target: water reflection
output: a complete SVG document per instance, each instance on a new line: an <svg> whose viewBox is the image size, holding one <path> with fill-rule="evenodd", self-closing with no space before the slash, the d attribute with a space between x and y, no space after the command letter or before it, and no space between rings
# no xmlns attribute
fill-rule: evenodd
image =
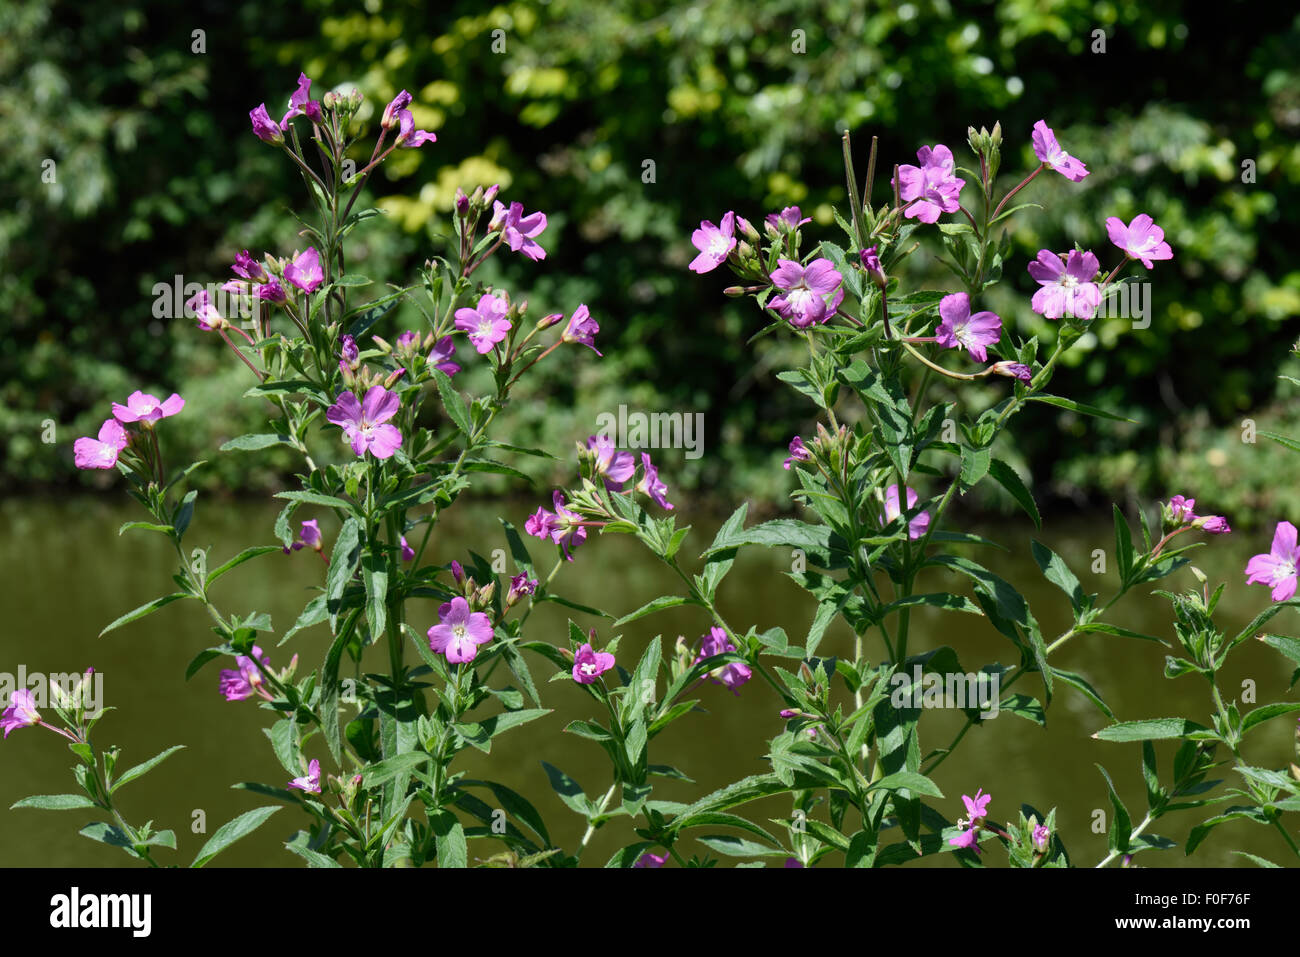
<svg viewBox="0 0 1300 957"><path fill-rule="evenodd" d="M119 792L127 819L176 830L180 851L158 855L165 862L189 861L216 826L263 801L229 785L246 780L283 784L284 774L263 735L271 716L249 701L229 705L217 694L217 663L185 683L185 666L214 639L205 616L192 603L178 602L101 640L95 636L108 621L167 590L176 556L162 537L116 529L136 517L134 506L87 497L70 502L8 501L0 509L8 533L0 541L0 578L6 614L0 629L0 671L72 672L92 664L104 674L106 702L115 708L97 728L96 744L121 746L123 768L178 742L187 746L146 779ZM1091 830L1097 814L1111 811L1096 763L1104 763L1136 818L1144 812L1139 746L1097 742L1089 736L1109 722L1079 693L1059 687L1044 729L1007 712L969 733L961 749L934 773L951 819L961 814L960 795L981 787L994 796L989 815L998 822L1013 819L1020 803L1058 810L1058 825L1076 864L1092 865L1106 854L1106 837ZM596 744L561 732L570 720L588 716L588 699L570 685L544 683L551 666L532 658L544 701L556 713L497 739L490 755L468 753L457 767L474 777L491 777L528 796L542 810L556 842L573 849L586 826L551 794L540 761L567 771L594 797L609 787L609 766ZM655 778L658 799L688 801L747 774L765 772L765 741L782 726L774 693L755 679L735 697L718 685L698 690L704 712L682 719L654 741L650 760L675 765L695 783ZM1164 679L1162 645L1102 635L1075 638L1052 661L1089 679L1121 720L1184 714L1208 724L1209 689L1198 676ZM673 574L628 537L590 539L556 581L562 595L623 614L676 587ZM721 609L736 628L783 626L794 643L801 643L811 617L810 598L789 579L790 553L753 549L741 555L721 591ZM0 811L0 865L119 866L125 855L76 835L88 812ZM213 586L213 599L228 612L267 611L282 633L321 577L321 563L306 551L258 559ZM0 807L32 794L70 791L72 758L55 735L33 728L12 735L0 748ZM1010 524L976 530L1010 547L1008 552L985 549L980 560L1021 588L1048 636L1069 624L1066 596L1044 580L1028 554L1032 527ZM1240 629L1268 601L1267 589L1244 586L1241 570L1250 554L1268 549L1268 534L1219 536L1194 556L1211 581L1228 580L1219 618L1225 630ZM913 616L912 651L951 644L969 672L993 661L1015 666L1016 650L979 617L926 610ZM213 546L213 561L223 560L252 541L271 541L276 505L200 503L188 544ZM464 506L446 519L428 552L436 562L500 547L499 514L522 527L528 505ZM1116 574L1091 574L1095 548L1114 553L1109 517L1090 516L1055 525L1039 537L1067 560L1087 590L1110 596ZM1249 641L1222 674L1225 696L1255 687L1259 703L1290 699L1291 664L1261 643ZM1280 836L1259 825L1237 822L1218 828L1189 862L1203 866L1242 866L1234 848L1286 863ZM297 866L301 862L276 844L303 823L288 809L216 860L220 866ZM634 662L652 636L699 638L708 625L699 609L673 609L626 626L619 661ZM1146 587L1115 608L1111 621L1172 641L1167 604ZM1245 756L1258 766L1285 767L1294 757L1293 719L1281 716L1251 737ZM277 665L297 652L308 668L323 657L327 638L318 627L295 637L287 647L266 649ZM632 836L627 819L615 819L592 838L587 861L598 865ZM934 711L924 719L923 752L947 742L963 723L960 713ZM548 604L534 613L530 637L565 642L568 611ZM790 814L788 798L752 804L744 813L758 822ZM1177 813L1158 824L1157 832L1182 842L1194 819ZM832 627L819 653L850 654L852 634ZM699 554L719 522L699 521L682 554ZM1180 850L1144 853L1136 863L1172 867L1188 862ZM421 631L436 620L435 602L412 603L409 616ZM965 580L935 572L925 590L968 591ZM1300 634L1294 611L1286 611L1269 626L1277 633ZM470 856L490 857L500 845L474 841ZM1041 697L1041 682L1026 680L1015 689ZM1155 749L1166 776L1174 748ZM1180 589L1194 583L1185 569L1174 579Z"/></svg>

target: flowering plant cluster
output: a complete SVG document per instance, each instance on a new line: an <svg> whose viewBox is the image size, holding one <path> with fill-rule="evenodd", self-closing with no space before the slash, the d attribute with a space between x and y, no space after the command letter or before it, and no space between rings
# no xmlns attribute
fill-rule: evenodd
<svg viewBox="0 0 1300 957"><path fill-rule="evenodd" d="M278 123L263 104L250 112L253 133L299 168L316 216L300 233L307 248L237 257L225 289L254 303L252 324L236 326L202 293L188 303L199 332L215 332L250 372L249 397L272 410L266 431L226 442L223 452L289 446L302 456L298 488L279 493L278 544L254 545L210 569L206 550L185 550L197 494L164 461L165 419L183 413L184 400L135 393L74 450L79 468L118 469L151 519L127 526L170 538L180 563L175 590L119 617L107 633L179 600L203 605L218 640L197 652L186 677L222 658L215 686L231 707L260 706L283 780L244 786L274 801L222 826L193 861L199 866L288 806L302 817L286 847L312 866L467 866L471 841L503 845L490 865L578 866L594 832L614 818L629 817L636 836L605 863L615 867L712 866L715 854L804 868L821 861L883 867L941 853L1026 867L1070 865L1055 815L1021 801L1017 820L997 825L982 781L957 809L931 777L976 725L988 725L984 702L965 702L965 724L952 740L933 741L921 702L926 680L969 672L958 647L917 640L911 616L921 608L982 618L1009 642L1015 664L986 663L974 673L994 679L997 709L1038 725L1058 694L1082 694L1108 721L1095 737L1140 744L1148 813L1136 823L1104 770L1104 790L1114 809L1105 864L1173 844L1147 830L1160 817L1234 797L1245 802L1200 823L1186 844L1189 854L1221 821L1244 818L1276 827L1300 857L1281 815L1300 808L1300 772L1248 764L1242 745L1251 730L1300 706L1282 701L1241 714L1216 683L1226 656L1294 598L1300 547L1288 521L1245 571L1274 598L1244 632L1229 640L1212 621L1223 586L1168 593L1184 658L1168 657L1167 676L1199 673L1211 688L1210 724L1178 717L1119 721L1089 680L1052 660L1062 646L1079 638L1158 640L1104 620L1121 597L1189 565L1178 535L1229 533L1229 525L1180 493L1162 507L1158 539L1142 514L1140 545L1127 518L1115 508L1116 590L1104 600L1087 592L1059 554L1034 541L1033 558L1069 604L1072 625L1046 637L1022 593L971 556L994 542L953 527L962 495L991 479L1040 524L1034 497L995 447L1017 412L1033 401L1107 419L1115 415L1045 391L1061 358L1081 337L1132 261L1149 270L1174 253L1149 215L1105 220L1108 237L1122 255L1107 273L1093 250L1042 251L1023 267L1039 286L1026 308L1058 323L1049 344L1016 338L984 301L1012 254L998 227L1035 204L1008 204L1045 170L1077 183L1090 174L1041 120L1026 137L1039 165L999 197L1002 129L969 131L973 168L960 168L947 145L924 146L889 179L891 202L876 206L876 143L862 183L844 138L849 216L835 215L847 243L807 242L809 219L793 206L753 223L730 210L692 232L697 275L728 267L739 279L725 294L752 298L764 320L754 335L787 335L807 345L807 362L779 376L815 407L815 437L793 436L784 461L802 517L748 525L742 504L691 563L659 465L597 433L577 442L573 482L548 494L518 529L501 520L513 573L430 541L435 527L480 471L518 477L511 456L548 454L492 438L493 421L527 371L560 348L596 349L600 325L583 303L527 323L527 299L473 279L484 260L501 253L542 264L548 217L490 188L457 193L448 255L431 257L418 281L359 304L352 297L374 282L348 269L348 237L378 212L353 209L371 173L396 149L432 146L437 137L415 127L405 90L385 106L368 162L351 172L361 94L331 91L315 101L305 74ZM560 847L527 797L454 768L459 754L548 715L533 670L539 659L591 700L596 715L567 726L609 757L609 789L594 798L560 769L543 764L551 789L587 826L577 847ZM770 695L773 728L762 771L687 803L653 799L654 779L686 775L649 757L656 736L691 712L711 683L715 693ZM150 863L176 836L125 823L114 794L177 750L116 774L117 750L96 750L84 710L60 701L58 729L19 691L2 715L4 733L41 724L70 740L83 794L29 797L24 806L99 808L108 819L81 832ZM631 534L677 575L682 587L615 616L559 595L555 577L596 547L593 532ZM807 634L726 619L716 601L742 547L796 549L791 578L811 596ZM320 556L318 591L279 638L267 614L218 609L210 586L248 561L290 561L303 548ZM681 606L699 611L701 635L668 646L656 636L633 663L610 631ZM936 242L960 289L909 289L905 264L923 242ZM317 625L331 634L325 659L307 671L275 649ZM537 635L528 618L539 603L556 602L600 624ZM428 327L381 338L374 331L401 301L416 305ZM775 829L738 813L747 803L783 794L792 808ZM1003 396L974 416L952 397L982 379ZM1227 796L1209 796L1224 749L1240 779ZM492 391L468 396L462 372L478 364L491 373ZM1171 771L1162 778L1152 741L1178 741ZM853 647L825 654L834 621L848 625ZM353 695L341 695L343 666L365 661ZM1300 663L1300 641L1268 635L1271 646ZM539 547L554 557L549 571L533 558Z"/></svg>

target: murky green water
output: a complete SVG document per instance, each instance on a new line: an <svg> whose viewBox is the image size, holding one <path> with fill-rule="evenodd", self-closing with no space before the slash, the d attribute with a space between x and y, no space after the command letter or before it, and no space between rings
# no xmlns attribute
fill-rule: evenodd
<svg viewBox="0 0 1300 957"><path fill-rule="evenodd" d="M121 746L123 768L176 743L187 747L148 777L118 793L127 819L176 830L179 852L160 851L160 861L187 863L207 838L191 829L204 816L207 831L265 800L229 787L240 780L282 784L284 776L262 732L271 715L249 702L226 703L217 691L217 662L186 683L185 666L213 637L199 606L182 601L100 640L98 630L123 612L167 591L175 557L162 537L134 532L118 538L119 524L140 517L132 505L87 498L61 502L0 502L0 608L0 672L72 672L93 664L104 676L105 704L116 708L97 727L96 744ZM981 787L993 795L990 816L1005 822L1022 802L1057 810L1060 831L1076 863L1091 865L1106 854L1105 835L1091 832L1095 812L1110 808L1096 762L1105 764L1136 818L1144 811L1139 747L1094 741L1088 736L1109 722L1080 694L1061 688L1049 711L1046 730L1008 713L970 732L960 751L934 773L953 820L961 813L960 795ZM91 813L6 810L22 796L72 791L71 757L57 737L41 729L23 729L0 745L0 865L116 866L126 855L77 835ZM561 732L570 720L584 716L590 702L571 685L542 683L551 666L533 659L545 703L556 713L497 739L490 756L471 754L459 765L478 777L492 777L525 794L543 811L556 841L573 849L586 826L551 794L540 761L567 771L594 797L610 784L606 760L595 744ZM696 783L656 779L656 798L689 801L742 776L764 771L765 739L781 728L776 697L756 679L736 698L718 685L700 689L708 713L687 716L653 742L651 761L674 764ZM1184 714L1208 724L1208 693L1199 677L1163 678L1164 647L1151 643L1091 634L1074 639L1053 661L1090 679L1121 720ZM609 536L589 541L556 581L562 595L623 614L674 588L674 576L629 538ZM783 626L796 643L809 626L811 600L787 578L789 553L754 549L742 555L722 589L722 611L737 628ZM268 612L281 632L294 620L324 566L309 552L261 557L217 583L212 594L223 610ZM980 557L1025 593L1046 634L1057 634L1068 623L1066 598L1043 580L1029 555L1030 526L1015 524L980 530L1012 549ZM1268 549L1267 533L1221 537L1195 555L1213 581L1229 581L1219 617L1225 628L1240 629L1268 599L1265 588L1244 586L1241 570L1250 554ZM1015 664L1012 646L975 615L914 615L912 651L951 644L970 671L995 660ZM211 545L214 564L257 540L271 544L276 505L200 503L189 544ZM501 546L499 514L522 527L528 504L464 506L447 518L429 548L437 562ZM1065 557L1088 590L1110 595L1115 575L1090 575L1091 551L1114 546L1109 516L1089 516L1052 527L1041 539ZM1295 698L1287 688L1292 666L1253 640L1239 651L1223 676L1226 695L1254 681L1259 703ZM1245 864L1230 852L1240 848L1286 864L1280 835L1259 825L1233 823L1217 829L1189 862L1219 867ZM297 866L301 862L277 845L303 822L288 809L218 859L218 864ZM699 611L676 609L627 625L619 662L634 662L653 635L698 637L707 625ZM1294 758L1293 721L1284 716L1269 723L1248 742L1246 757L1259 766L1284 767ZM1173 640L1165 601L1137 593L1113 610L1116 623ZM277 665L296 651L309 669L323 657L327 638L316 628L269 652ZM586 860L599 865L631 836L629 823L616 820L595 835ZM567 611L549 604L534 613L530 637L565 642ZM923 751L944 744L961 725L960 713L934 711L923 722ZM788 799L751 804L745 814L760 822L789 813ZM699 520L682 554L699 554L719 523ZM1169 867L1188 862L1180 850L1144 853L1136 863ZM1194 820L1176 815L1163 820L1156 831L1181 842ZM421 631L437 619L434 602L410 606L411 620ZM852 636L833 630L819 653L848 654ZM1300 619L1288 610L1269 626L1278 633L1300 634ZM489 857L500 846L475 841L470 856ZM1156 748L1166 775L1173 748ZM1015 689L1041 696L1041 686L1026 681ZM1180 588L1193 583L1186 569L1174 578ZM946 587L937 575L926 590Z"/></svg>

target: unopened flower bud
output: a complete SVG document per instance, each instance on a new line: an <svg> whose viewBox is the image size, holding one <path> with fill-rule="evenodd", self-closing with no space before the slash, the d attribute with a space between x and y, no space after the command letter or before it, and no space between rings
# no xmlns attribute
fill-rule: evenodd
<svg viewBox="0 0 1300 957"><path fill-rule="evenodd" d="M1009 361L999 361L992 366L992 373L1017 379L1027 383L1032 380L1032 372L1029 367L1020 363Z"/></svg>
<svg viewBox="0 0 1300 957"><path fill-rule="evenodd" d="M470 200L460 187L457 187L454 201L457 214L462 217L466 216L470 209Z"/></svg>
<svg viewBox="0 0 1300 957"><path fill-rule="evenodd" d="M486 205L493 203L497 196L500 188L498 184L495 184L488 188L487 191L482 194L482 202Z"/></svg>
<svg viewBox="0 0 1300 957"><path fill-rule="evenodd" d="M745 288L740 286L733 286L723 289L723 295L734 298L741 297L747 295Z"/></svg>
<svg viewBox="0 0 1300 957"><path fill-rule="evenodd" d="M544 330L560 322L564 317L563 313L547 314L539 320L536 327L539 330Z"/></svg>
<svg viewBox="0 0 1300 957"><path fill-rule="evenodd" d="M321 101L323 107L327 110L336 110L339 104L339 95L331 90L324 94Z"/></svg>
<svg viewBox="0 0 1300 957"><path fill-rule="evenodd" d="M888 281L877 253L878 246L874 245L861 251L860 258L863 266L868 276L877 287L882 290L886 289Z"/></svg>
<svg viewBox="0 0 1300 957"><path fill-rule="evenodd" d="M391 390L396 383L402 378L406 371L404 367L399 367L387 376L384 381L384 387Z"/></svg>
<svg viewBox="0 0 1300 957"><path fill-rule="evenodd" d="M392 354L394 348L387 341L379 336L376 335L371 337L377 346L386 354Z"/></svg>
<svg viewBox="0 0 1300 957"><path fill-rule="evenodd" d="M450 563L450 571L456 584L459 586L464 582L464 571L462 566L458 561L454 560Z"/></svg>
<svg viewBox="0 0 1300 957"><path fill-rule="evenodd" d="M739 230L740 234L752 244L756 245L761 243L761 236L752 224L748 220L743 217L737 216L735 222Z"/></svg>

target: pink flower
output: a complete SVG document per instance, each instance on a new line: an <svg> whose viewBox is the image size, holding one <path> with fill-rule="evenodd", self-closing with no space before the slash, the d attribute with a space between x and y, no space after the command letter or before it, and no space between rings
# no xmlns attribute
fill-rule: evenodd
<svg viewBox="0 0 1300 957"><path fill-rule="evenodd" d="M235 263L231 267L233 272L242 278L255 283L263 283L267 281L268 275L262 264L252 258L246 249L236 255Z"/></svg>
<svg viewBox="0 0 1300 957"><path fill-rule="evenodd" d="M506 600L507 607L513 606L522 596L534 594L539 580L528 578L527 574L522 572L512 577Z"/></svg>
<svg viewBox="0 0 1300 957"><path fill-rule="evenodd" d="M1040 824L1035 827L1032 834L1032 840L1036 849L1040 852L1046 851L1050 837L1050 830L1044 825Z"/></svg>
<svg viewBox="0 0 1300 957"><path fill-rule="evenodd" d="M281 131L267 111L266 104L263 103L249 113L253 131L263 141L276 145L283 144L283 136Z"/></svg>
<svg viewBox="0 0 1300 957"><path fill-rule="evenodd" d="M633 868L661 868L666 862L668 858L668 854L660 855L656 855L648 850L638 857L637 861L633 864Z"/></svg>
<svg viewBox="0 0 1300 957"><path fill-rule="evenodd" d="M898 170L898 184L900 199L905 203L911 203L904 214L906 218L918 218L921 222L929 224L936 222L940 214L956 212L960 208L959 197L965 181L955 176L955 162L951 152L945 145L937 144L933 149L925 145L917 153L921 166L902 165Z"/></svg>
<svg viewBox="0 0 1300 957"><path fill-rule="evenodd" d="M584 304L580 304L575 311L562 335L562 342L582 344L590 348L599 356L603 357L601 352L594 347L594 337L600 330L598 323L590 317L588 307Z"/></svg>
<svg viewBox="0 0 1300 957"><path fill-rule="evenodd" d="M291 96L288 110L285 114L280 124L280 131L287 131L289 120L298 115L305 115L315 123L322 123L322 115L319 101L310 100L310 91L311 81L304 73L300 73L299 86Z"/></svg>
<svg viewBox="0 0 1300 957"><path fill-rule="evenodd" d="M86 437L78 438L74 443L74 462L78 469L111 469L116 465L119 454L129 442L129 437L126 431L116 419L108 419L101 426L97 439Z"/></svg>
<svg viewBox="0 0 1300 957"><path fill-rule="evenodd" d="M828 258L818 258L805 267L792 260L778 259L778 267L769 277L782 294L774 297L768 302L768 306L790 322L791 326L800 329L809 328L814 322L824 323L833 317L844 296L842 285L843 278Z"/></svg>
<svg viewBox="0 0 1300 957"><path fill-rule="evenodd" d="M991 367L994 374L1015 378L1027 383L1032 380L1032 372L1030 368L1023 364L1011 361L999 361Z"/></svg>
<svg viewBox="0 0 1300 957"><path fill-rule="evenodd" d="M980 788L973 799L963 794L962 798L969 816L969 823L973 823L978 819L983 819L986 815L987 807L991 800L991 795L984 794Z"/></svg>
<svg viewBox="0 0 1300 957"><path fill-rule="evenodd" d="M547 223L547 216L541 212L524 215L522 203L512 202L508 209L499 201L494 201L493 216L489 228L494 231L500 228L504 230L504 237L511 250L522 253L533 261L545 259L546 252L534 239L545 230Z"/></svg>
<svg viewBox="0 0 1300 957"><path fill-rule="evenodd" d="M572 674L574 681L581 684L593 684L600 675L612 669L615 665L615 657L612 653L594 651L589 643L585 643L576 651Z"/></svg>
<svg viewBox="0 0 1300 957"><path fill-rule="evenodd" d="M795 857L791 856L786 858L783 867L786 869L800 869L805 868L805 865Z"/></svg>
<svg viewBox="0 0 1300 957"><path fill-rule="evenodd" d="M1208 533L1215 534L1222 534L1229 533L1231 530L1225 518L1221 516L1204 516L1197 520L1196 526Z"/></svg>
<svg viewBox="0 0 1300 957"><path fill-rule="evenodd" d="M587 449L595 451L594 464L596 473L603 477L606 488L612 492L622 492L626 481L634 474L636 466L632 453L625 451L619 451L607 435L591 435L587 443Z"/></svg>
<svg viewBox="0 0 1300 957"><path fill-rule="evenodd" d="M319 760L313 759L309 763L307 775L293 779L287 786L292 789L296 788L312 793L321 793L320 770Z"/></svg>
<svg viewBox="0 0 1300 957"><path fill-rule="evenodd" d="M659 470L652 462L648 453L641 452L643 476L636 486L636 490L646 495L662 508L671 510L675 507L666 500L667 487L659 478Z"/></svg>
<svg viewBox="0 0 1300 957"><path fill-rule="evenodd" d="M1276 602L1288 600L1294 595L1297 585L1297 565L1300 561L1300 550L1297 546L1297 528L1289 522L1283 521L1277 524L1270 553L1256 555L1250 559L1245 569L1248 584L1264 584L1272 587L1272 599Z"/></svg>
<svg viewBox="0 0 1300 957"><path fill-rule="evenodd" d="M776 230L784 229L792 231L803 225L812 222L811 218L803 217L798 206L784 207L780 214L768 214L765 219L766 224Z"/></svg>
<svg viewBox="0 0 1300 957"><path fill-rule="evenodd" d="M468 603L465 598L458 596L449 603L442 604L439 610L440 624L431 627L427 633L431 651L444 655L450 663L464 663L473 660L477 652L477 646L493 640L493 629L489 617L481 612L470 612Z"/></svg>
<svg viewBox="0 0 1300 957"><path fill-rule="evenodd" d="M795 435L789 444L788 449L791 455L783 461L783 466L785 470L789 470L794 461L805 462L811 460L811 453L803 443L800 436Z"/></svg>
<svg viewBox="0 0 1300 957"><path fill-rule="evenodd" d="M585 541L587 533L581 516L565 507L566 501L561 492L557 490L553 493L554 514L540 509L526 524L526 530L540 538L550 537L552 541L562 547L566 560L572 561L571 548L576 547Z"/></svg>
<svg viewBox="0 0 1300 957"><path fill-rule="evenodd" d="M474 309L463 307L455 312L455 327L459 330L465 332L479 354L485 354L491 351L495 344L504 340L512 327L510 322L505 317L509 307L504 298L491 294L484 294Z"/></svg>
<svg viewBox="0 0 1300 957"><path fill-rule="evenodd" d="M428 357L428 363L433 364L437 370L451 376L460 371L461 367L454 362L450 361L455 352L455 345L452 336L447 336L435 343Z"/></svg>
<svg viewBox="0 0 1300 957"><path fill-rule="evenodd" d="M279 281L275 277L270 277L267 282L259 286L257 290L257 295L260 299L277 304L283 303L288 299Z"/></svg>
<svg viewBox="0 0 1300 957"><path fill-rule="evenodd" d="M324 276L319 254L314 247L310 247L305 251L298 254L284 267L284 279L306 293L311 294L324 282Z"/></svg>
<svg viewBox="0 0 1300 957"><path fill-rule="evenodd" d="M417 148L427 143L436 142L436 136L433 132L415 129L413 115L407 110L401 110L399 116L399 131L396 141L401 148Z"/></svg>
<svg viewBox="0 0 1300 957"><path fill-rule="evenodd" d="M980 853L976 841L978 828L972 827L953 838L949 839L949 844L960 848L974 849L976 853Z"/></svg>
<svg viewBox="0 0 1300 957"><path fill-rule="evenodd" d="M968 819L958 819L957 826L969 828L961 834L949 840L949 844L961 848L974 849L978 854L977 837L979 826L978 822L986 816L987 806L991 799L991 795L982 795L982 789L977 791L974 799L963 794L962 799L966 807L968 815Z"/></svg>
<svg viewBox="0 0 1300 957"><path fill-rule="evenodd" d="M6 740L11 731L20 728L30 727L40 723L41 719L40 715L36 709L33 694L29 689L19 689L12 692L9 705L0 715L0 726L3 730Z"/></svg>
<svg viewBox="0 0 1300 957"><path fill-rule="evenodd" d="M403 88L387 105L381 119L381 128L387 130L400 123L400 113L408 107L412 100L412 95Z"/></svg>
<svg viewBox="0 0 1300 957"><path fill-rule="evenodd" d="M881 524L885 525L899 518L902 513L900 512L898 487L895 483L886 490L884 512L880 517ZM930 519L928 512L922 511L908 523L909 540L915 540L921 538L929 527ZM918 494L910 486L907 490L907 510L913 509L918 501Z"/></svg>
<svg viewBox="0 0 1300 957"><path fill-rule="evenodd" d="M691 238L692 243L700 252L690 264L688 268L700 274L711 271L722 264L737 244L734 234L735 224L735 213L729 210L722 218L720 227L715 225L710 221L702 221L699 228L694 231Z"/></svg>
<svg viewBox="0 0 1300 957"><path fill-rule="evenodd" d="M972 357L982 362L987 360L986 346L999 341L1002 327L1000 318L989 310L971 314L969 296L965 292L947 295L941 300L939 310L942 320L936 331L936 341L947 348L965 348Z"/></svg>
<svg viewBox="0 0 1300 957"><path fill-rule="evenodd" d="M732 690L734 695L738 696L740 687L752 678L752 668L743 662L732 662L712 671L709 675L711 681L723 685ZM736 651L735 646L722 628L715 626L710 629L709 634L703 637L701 647L693 662L695 664L712 657Z"/></svg>
<svg viewBox="0 0 1300 957"><path fill-rule="evenodd" d="M184 407L184 400L175 392L166 400L161 402L154 396L138 390L130 395L125 406L114 402L112 406L115 418L123 424L140 421L148 424L179 413Z"/></svg>
<svg viewBox="0 0 1300 957"><path fill-rule="evenodd" d="M226 327L229 323L214 306L207 290L201 290L184 304L197 321L197 325L200 330L207 331Z"/></svg>
<svg viewBox="0 0 1300 957"><path fill-rule="evenodd" d="M1171 247L1164 240L1164 231L1154 224L1152 217L1144 213L1136 216L1127 227L1118 217L1109 217L1106 221L1106 227L1110 240L1130 257L1140 260L1147 269L1153 268L1153 260L1169 260L1173 258Z"/></svg>
<svg viewBox="0 0 1300 957"><path fill-rule="evenodd" d="M1181 495L1175 495L1171 499L1169 504L1173 519L1180 524L1188 524L1197 517L1193 511L1195 500L1186 498Z"/></svg>
<svg viewBox="0 0 1300 957"><path fill-rule="evenodd" d="M1084 164L1061 149L1052 130L1047 125L1043 119L1034 124L1031 140L1034 152L1038 159L1050 169L1057 171L1066 178L1074 182L1080 181L1089 174Z"/></svg>
<svg viewBox="0 0 1300 957"><path fill-rule="evenodd" d="M319 552L322 548L322 539L317 520L313 519L302 521L299 539L283 549L286 554L308 546Z"/></svg>
<svg viewBox="0 0 1300 957"><path fill-rule="evenodd" d="M263 689L263 679L261 671L254 659L269 669L269 661L259 646L253 646L252 657L242 655L236 656L236 669L222 669L219 678L219 691L228 702L247 699L257 692L264 697L270 697Z"/></svg>
<svg viewBox="0 0 1300 957"><path fill-rule="evenodd" d="M1068 316L1085 319L1092 319L1101 301L1101 288L1093 281L1099 270L1099 262L1092 252L1069 251L1067 259L1043 248L1035 261L1028 264L1027 270L1041 288L1036 291L1031 301L1031 308L1050 320Z"/></svg>
<svg viewBox="0 0 1300 957"><path fill-rule="evenodd" d="M409 545L404 536L400 536L400 551L402 561L407 562L414 560L416 553L413 547Z"/></svg>
<svg viewBox="0 0 1300 957"><path fill-rule="evenodd" d="M380 460L391 457L401 445L402 436L399 430L386 422L400 409L400 399L396 393L390 392L380 385L370 386L362 402L351 392L340 393L335 404L328 409L326 416L328 421L341 427L355 454L362 457L368 451Z"/></svg>

